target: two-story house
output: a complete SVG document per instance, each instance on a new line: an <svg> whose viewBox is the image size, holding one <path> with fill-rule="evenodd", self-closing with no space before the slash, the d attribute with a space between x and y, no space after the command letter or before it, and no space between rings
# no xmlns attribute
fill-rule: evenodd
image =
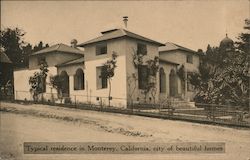
<svg viewBox="0 0 250 160"><path fill-rule="evenodd" d="M46 48L34 53L29 56L29 64L28 68L18 69L14 70L14 83L15 99L24 100L32 100L32 94L30 93L30 89L31 87L29 83L29 78L34 75L35 72L39 72L40 64L45 61L48 65L48 75L45 81L44 93L43 95L45 99L50 99L51 97L51 93L57 93L57 91L51 87L50 82L50 77L58 74L58 69L57 65L66 63L67 62L77 59L79 62L79 60L83 60L84 54L84 52L76 48L68 46L64 44L57 44L50 47ZM65 94L69 93L67 90L68 86L65 86L64 93ZM84 65L80 65L81 68ZM83 61L80 62L83 64Z"/></svg>
<svg viewBox="0 0 250 160"><path fill-rule="evenodd" d="M100 104L107 105L110 98L110 105L120 107L126 107L130 102L157 103L171 97L175 97L181 94L179 81L177 73L178 66L187 63L182 61L184 55L195 55L194 51L178 49L166 50L169 46L145 37L134 33L125 29L114 29L102 32L100 36L86 42L78 44L76 40L72 41L71 47L66 45L61 44L49 47L32 54L29 59L29 68L27 69L14 72L15 82L16 99L32 99L32 96L28 92L30 87L28 83L30 76L39 69L39 65L41 61L47 61L49 68L49 75L47 79L45 94L50 95L57 92L49 84L49 76L59 74L64 83L62 91L64 97L70 98L72 102L83 103ZM104 63L111 59L114 52L117 56L117 66L115 69L115 74L111 81L111 87L109 92L109 82L101 76ZM156 72L148 67L155 63L160 69ZM192 63L196 63L196 58L192 58ZM84 48L84 52L76 47L78 47ZM42 96L49 100L50 96ZM171 51L177 56L171 56ZM108 98L110 90L112 96ZM25 91L21 95L19 91ZM149 83L152 88L148 89ZM160 46L160 55L158 50Z"/></svg>
<svg viewBox="0 0 250 160"><path fill-rule="evenodd" d="M146 81L143 77L143 69L139 69L134 66L134 59L135 55L143 55L143 62L142 67L146 62L148 60L153 59L157 56L159 56L158 51L158 47L165 45L158 42L134 33L124 29L113 29L107 31L101 32L101 36L88 41L78 45L80 47L84 47L85 57L84 56L85 62L86 87L84 91L80 94L88 95L88 101L95 102L101 98L102 103L107 104L108 100L108 96L109 88L106 80L103 80L100 75L103 64L109 59L111 58L113 53L115 53L118 55L117 60L117 67L115 70L115 75L112 79L111 98L112 96L111 105L115 106L126 107L129 101L144 101L144 96L142 93L144 82ZM136 78L132 79L133 75L136 75ZM147 100L152 99L148 95ZM154 96L158 98L158 94ZM76 93L74 90L72 93ZM158 82L158 78L156 81Z"/></svg>

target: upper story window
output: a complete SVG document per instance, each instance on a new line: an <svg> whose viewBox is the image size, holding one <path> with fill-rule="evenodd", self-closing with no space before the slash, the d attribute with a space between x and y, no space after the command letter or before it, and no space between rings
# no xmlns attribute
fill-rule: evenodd
<svg viewBox="0 0 250 160"><path fill-rule="evenodd" d="M139 43L137 45L137 54L140 55L138 54L147 55L147 46L145 44Z"/></svg>
<svg viewBox="0 0 250 160"><path fill-rule="evenodd" d="M105 43L100 44L96 45L96 55L108 54L107 53L107 44Z"/></svg>
<svg viewBox="0 0 250 160"><path fill-rule="evenodd" d="M46 58L44 57L38 57L37 61L38 59L38 63L36 64L40 65L45 62L46 62Z"/></svg>
<svg viewBox="0 0 250 160"><path fill-rule="evenodd" d="M191 55L187 55L186 60L187 63L193 63L193 56Z"/></svg>

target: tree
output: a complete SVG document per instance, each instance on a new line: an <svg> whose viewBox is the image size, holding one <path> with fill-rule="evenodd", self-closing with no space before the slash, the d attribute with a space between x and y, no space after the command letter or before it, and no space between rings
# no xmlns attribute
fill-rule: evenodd
<svg viewBox="0 0 250 160"><path fill-rule="evenodd" d="M250 55L249 33L241 33L238 39L240 41L236 42L232 48L223 47L225 46L221 45L220 47L213 47L212 49L209 45L205 54L201 59L201 64L199 68L199 73L192 74L190 81L198 90L196 97L196 101L206 103L229 104L245 106L246 107L249 103L249 64L250 60L249 53ZM246 21L246 25L249 26L249 21ZM244 27L249 30L250 27Z"/></svg>
<svg viewBox="0 0 250 160"><path fill-rule="evenodd" d="M146 89L144 90L145 98L146 100L146 95L150 92L151 95L153 99L154 104L156 100L155 101L157 91L156 86L156 79L157 73L159 70L159 57L157 56L155 56L154 59L151 59L147 61L148 74L147 85Z"/></svg>
<svg viewBox="0 0 250 160"><path fill-rule="evenodd" d="M63 84L63 78L59 75L54 75L56 76L51 76L50 79L50 85L57 90L57 97L62 100L62 96ZM53 96L52 100L54 98Z"/></svg>
<svg viewBox="0 0 250 160"><path fill-rule="evenodd" d="M115 68L118 66L116 65L117 61L116 60L118 55L116 54L118 53L113 52L112 57L112 59L111 60L107 60L107 61L108 62L104 63L103 68L101 73L101 77L108 80L109 86L109 95L108 97L109 105L110 107L111 93L111 82L112 78L115 74Z"/></svg>
<svg viewBox="0 0 250 160"><path fill-rule="evenodd" d="M2 48L4 48L4 51L13 63L13 66L16 67L21 67L22 65L22 48L25 43L23 40L23 36L25 35L25 32L22 30L18 28L10 29L12 28L6 28L3 30L1 30L1 38L0 43Z"/></svg>
<svg viewBox="0 0 250 160"><path fill-rule="evenodd" d="M34 52L36 52L45 48L49 47L48 43L47 45L46 43L45 46L41 40L37 45L34 46L33 51Z"/></svg>
<svg viewBox="0 0 250 160"><path fill-rule="evenodd" d="M28 61L29 57L29 55L31 55L33 51L32 45L29 43L28 44L22 47L22 56L21 60L24 66L27 67L28 67L29 63Z"/></svg>
<svg viewBox="0 0 250 160"><path fill-rule="evenodd" d="M34 75L29 78L29 83L31 87L30 90L33 94L33 98L36 102L38 99L38 95L42 93L44 93L46 85L46 80L47 76L49 69L48 71L48 66L46 62L42 62L40 66L40 72L35 72Z"/></svg>

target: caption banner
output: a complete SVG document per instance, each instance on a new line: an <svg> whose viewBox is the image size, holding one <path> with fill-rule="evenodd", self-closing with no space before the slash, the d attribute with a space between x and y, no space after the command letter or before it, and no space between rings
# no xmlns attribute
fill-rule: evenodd
<svg viewBox="0 0 250 160"><path fill-rule="evenodd" d="M191 154L198 153L214 154L217 153L225 153L225 143L221 142L207 142L201 143L197 142L179 143L161 143L127 142L24 142L24 154L168 154L175 153L173 154L182 153L193 153Z"/></svg>

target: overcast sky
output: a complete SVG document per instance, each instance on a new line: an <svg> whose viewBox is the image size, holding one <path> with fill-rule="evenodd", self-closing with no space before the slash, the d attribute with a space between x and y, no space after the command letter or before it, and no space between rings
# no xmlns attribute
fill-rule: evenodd
<svg viewBox="0 0 250 160"><path fill-rule="evenodd" d="M100 35L100 32L112 28L120 28L124 26L121 18L125 15L129 17L128 26L128 30L158 41L163 43L168 42L173 42L195 50L201 48L205 50L208 44L214 46L219 44L220 40L224 38L227 31L230 38L235 40L239 33L243 31L244 21L249 16L250 0L222 0L214 1L204 0L202 1L189 0L185 1L104 1L34 1L1 1L1 29L4 27L18 27L22 29L26 32L25 41L35 44L41 41L51 44L62 43L69 44L73 38L77 39L79 44Z"/></svg>

